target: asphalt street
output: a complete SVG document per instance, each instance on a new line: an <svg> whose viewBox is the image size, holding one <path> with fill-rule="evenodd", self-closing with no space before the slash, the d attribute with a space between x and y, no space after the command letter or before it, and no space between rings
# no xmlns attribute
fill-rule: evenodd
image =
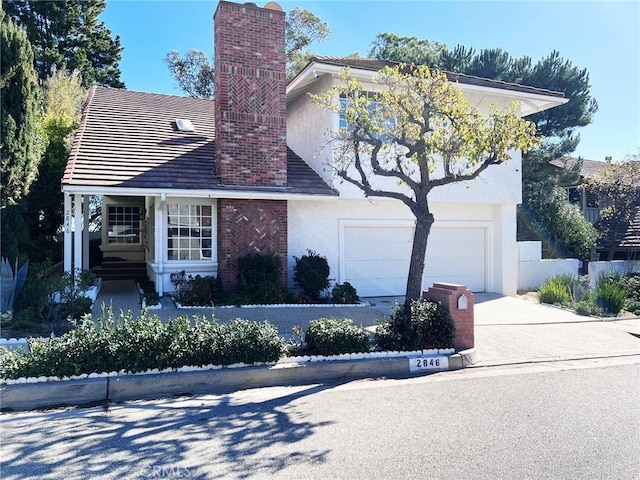
<svg viewBox="0 0 640 480"><path fill-rule="evenodd" d="M402 380L369 380L336 385L315 385L256 389L221 395L134 402L113 406L107 414L100 408L35 412L2 415L1 479L88 479L188 478L379 479L640 479L640 366L635 359L618 360L621 364L595 360L470 369Z"/></svg>

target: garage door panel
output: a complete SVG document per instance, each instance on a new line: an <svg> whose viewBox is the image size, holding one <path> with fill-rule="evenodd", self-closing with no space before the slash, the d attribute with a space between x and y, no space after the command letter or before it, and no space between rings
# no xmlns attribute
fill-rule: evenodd
<svg viewBox="0 0 640 480"><path fill-rule="evenodd" d="M427 249L427 258L432 260L445 259L448 261L460 259L463 260L483 258L484 256L484 246L473 246L469 247L465 246L453 246L429 246Z"/></svg>
<svg viewBox="0 0 640 480"><path fill-rule="evenodd" d="M378 261L402 261L407 259L406 250L410 252L411 246L395 244L355 244L345 248L346 254L346 258L356 261L366 261L375 259Z"/></svg>
<svg viewBox="0 0 640 480"><path fill-rule="evenodd" d="M409 267L409 261L400 261L402 262L390 261L381 262L371 261L366 262L360 261L346 261L346 270L350 273L346 276L351 279L370 278L377 278L404 277L405 282Z"/></svg>
<svg viewBox="0 0 640 480"><path fill-rule="evenodd" d="M484 230L477 228L432 228L429 238L429 242L435 244L455 245L480 244L484 244Z"/></svg>
<svg viewBox="0 0 640 480"><path fill-rule="evenodd" d="M348 243L368 243L372 244L389 243L411 243L413 240L413 231L412 227L406 227L397 229L393 228L365 227L347 227L345 234L345 238Z"/></svg>
<svg viewBox="0 0 640 480"><path fill-rule="evenodd" d="M402 295L405 291L413 238L413 227L381 226L368 227L346 226L344 232L344 279L354 285L361 296ZM434 228L429 236L423 285L427 287L437 281L464 284L474 291L484 291L486 272L486 232L484 228Z"/></svg>

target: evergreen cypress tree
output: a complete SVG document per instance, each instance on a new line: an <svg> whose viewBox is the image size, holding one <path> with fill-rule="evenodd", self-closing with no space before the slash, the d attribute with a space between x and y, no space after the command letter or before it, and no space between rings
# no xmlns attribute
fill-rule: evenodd
<svg viewBox="0 0 640 480"><path fill-rule="evenodd" d="M22 216L22 202L36 176L42 150L42 140L40 134L41 108L41 94L33 62L33 49L25 34L4 12L0 11L0 86L1 176L0 189L1 197L0 208L2 255L11 258L17 257L20 252L20 245L27 241L26 230Z"/></svg>

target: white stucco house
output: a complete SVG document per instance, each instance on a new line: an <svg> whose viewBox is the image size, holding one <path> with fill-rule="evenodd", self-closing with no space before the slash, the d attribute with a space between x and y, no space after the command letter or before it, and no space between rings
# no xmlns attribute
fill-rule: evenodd
<svg viewBox="0 0 640 480"><path fill-rule="evenodd" d="M323 150L326 130L339 128L339 113L318 109L307 94L324 92L338 79L333 75L349 65L351 74L370 86L379 68L392 63L372 59L314 58L288 85L285 80L284 15L272 1L263 8L220 1L214 18L216 71L214 101L96 87L91 90L63 180L65 199L65 269L88 268L88 196L103 195L102 251L106 257L142 264L161 295L172 289L171 274L178 271L221 276L224 285L234 288L238 256L253 252L274 253L282 259L282 281L292 286L294 256L302 256L309 249L327 257L335 283L351 282L362 296L404 295L413 235L413 216L400 201L364 197L358 189L334 179L329 150ZM467 285L471 290L515 294L518 282L518 250L516 242L516 207L521 201L521 154L515 150L509 163L489 168L472 182L451 185L432 192L429 201L436 220L429 239L423 288L438 280ZM526 116L567 102L561 93L469 76L449 74L472 104L484 109L519 101L519 115Z"/></svg>

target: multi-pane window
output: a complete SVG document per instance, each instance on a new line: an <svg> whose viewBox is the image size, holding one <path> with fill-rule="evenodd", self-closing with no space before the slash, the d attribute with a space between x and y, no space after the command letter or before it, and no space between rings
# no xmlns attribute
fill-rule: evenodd
<svg viewBox="0 0 640 480"><path fill-rule="evenodd" d="M213 226L212 205L168 204L168 260L203 260L212 258L213 240Z"/></svg>
<svg viewBox="0 0 640 480"><path fill-rule="evenodd" d="M368 109L371 114L374 115L381 113L383 119L380 125L381 129L389 131L394 129L396 125L396 119L390 116L388 116L386 111L382 112L378 112L382 109L382 104L376 100L375 94L371 92L363 92L359 95L366 97L368 102ZM347 107L349 103L349 99L344 95L340 95L339 128L343 129L349 126L345 114ZM374 135L374 137L386 141L390 139L385 135Z"/></svg>
<svg viewBox="0 0 640 480"><path fill-rule="evenodd" d="M137 206L130 206L112 205L108 207L108 231L107 236L108 240L108 244L140 244L140 218L141 208Z"/></svg>

